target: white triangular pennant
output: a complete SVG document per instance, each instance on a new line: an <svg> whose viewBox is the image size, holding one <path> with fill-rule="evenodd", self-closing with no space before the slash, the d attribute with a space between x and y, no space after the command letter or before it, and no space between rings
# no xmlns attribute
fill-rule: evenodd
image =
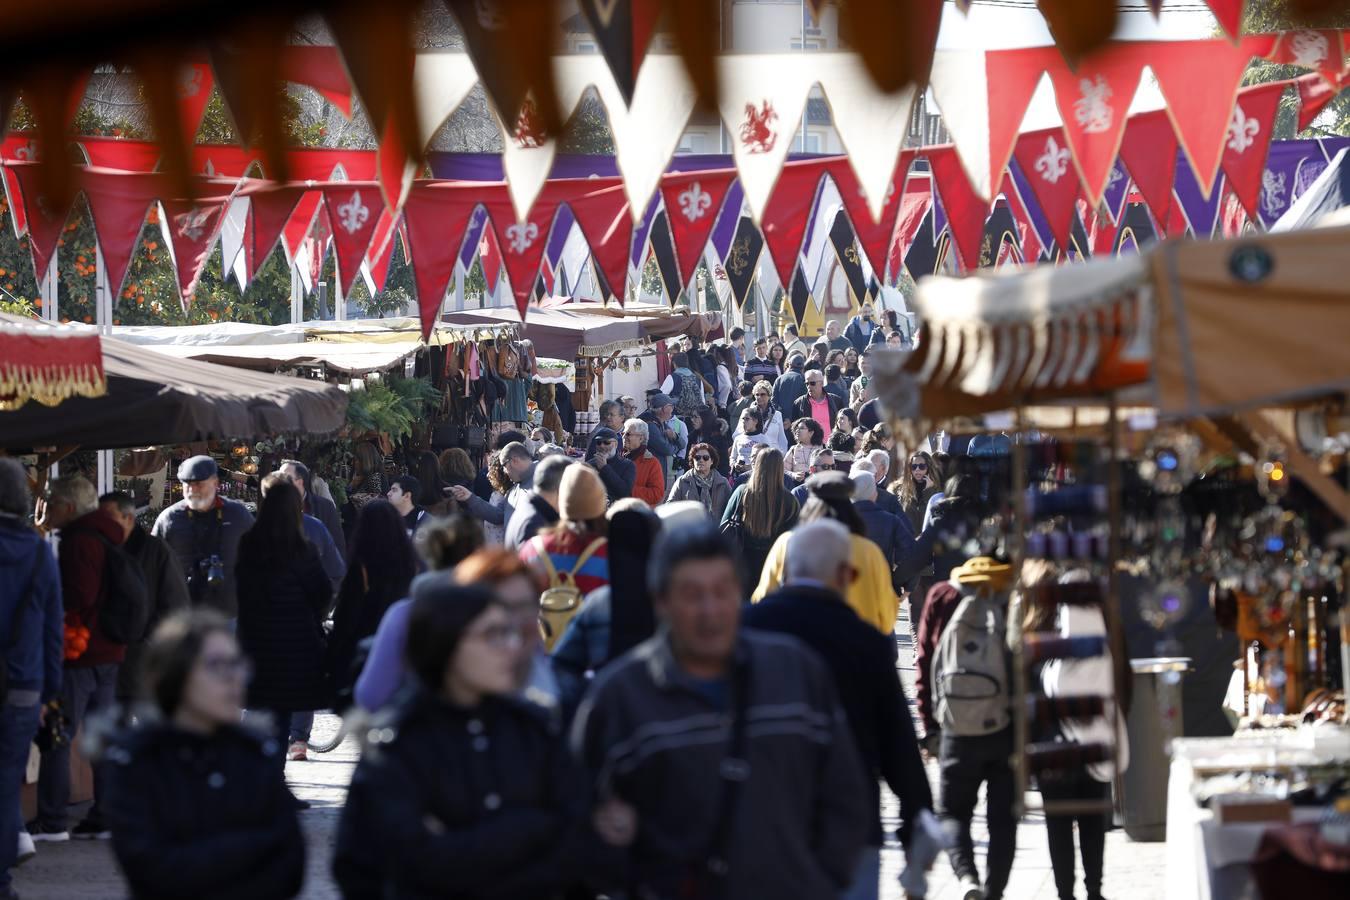
<svg viewBox="0 0 1350 900"><path fill-rule="evenodd" d="M502 131L503 148L502 161L509 192L518 221L523 222L528 218L530 210L549 177L558 148L556 138L543 134L543 126L532 100L527 98L520 113L513 122L507 123L498 116ZM558 82L558 99L560 108L564 114L570 114L579 104L587 85L576 81ZM601 59L600 68L605 68Z"/></svg>
<svg viewBox="0 0 1350 900"><path fill-rule="evenodd" d="M730 135L735 161L752 217L758 224L766 208L801 121L809 92L816 80L811 62L814 54L757 54L721 57L718 61L721 87L720 111Z"/></svg>
<svg viewBox="0 0 1350 900"><path fill-rule="evenodd" d="M938 49L935 54L930 80L930 88L959 157L976 193L983 198L990 198L997 186L991 184L990 165L990 125L985 51Z"/></svg>
<svg viewBox="0 0 1350 900"><path fill-rule="evenodd" d="M245 197L236 197L230 204L221 226L220 237L223 257L222 262L223 270L228 271L239 260L243 260L243 242L249 214L249 200ZM237 270L243 273L239 283L241 290L247 286L247 265L243 265ZM257 264L262 264L260 259Z"/></svg>
<svg viewBox="0 0 1350 900"><path fill-rule="evenodd" d="M912 84L889 94L878 89L856 53L821 53L812 55L819 81L831 108L833 123L856 174L874 220L879 219L890 190L899 153L908 131L917 90Z"/></svg>
<svg viewBox="0 0 1350 900"><path fill-rule="evenodd" d="M686 127L695 102L695 93L687 78L681 57L669 54L648 54L639 73L631 106L625 103L608 67L599 55L574 55L554 57L555 77L561 96L581 96L588 85L594 87L606 110L614 140L616 162L622 176L635 223L640 222Z"/></svg>
<svg viewBox="0 0 1350 900"><path fill-rule="evenodd" d="M444 122L455 112L479 79L468 55L461 53L423 53L415 56L413 88L423 146L427 145Z"/></svg>

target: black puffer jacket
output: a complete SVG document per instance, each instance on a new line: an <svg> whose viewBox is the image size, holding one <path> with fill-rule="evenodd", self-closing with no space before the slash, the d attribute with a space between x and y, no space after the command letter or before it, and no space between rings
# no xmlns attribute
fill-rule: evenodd
<svg viewBox="0 0 1350 900"><path fill-rule="evenodd" d="M106 777L103 808L113 835L112 847L134 898L141 900L223 900L248 897L252 900L275 900L297 896L303 884L305 847L292 801L274 757L285 750L273 740L238 727L226 727L209 737L192 734L163 723L134 729L121 736L104 754Z"/></svg>
<svg viewBox="0 0 1350 900"><path fill-rule="evenodd" d="M242 649L254 665L254 677L248 689L248 707L289 712L328 708L333 699L325 672L327 651L321 621L331 603L331 584L313 547L307 545L305 552L282 563L241 560L237 570L239 613L238 636Z"/></svg>
<svg viewBox="0 0 1350 900"><path fill-rule="evenodd" d="M424 691L412 695L384 722L377 723L352 780L339 831L333 871L345 898L512 898L538 900L561 896L585 874L594 875L601 851L590 825L586 778L575 768L560 736L551 732L541 712L522 701L492 697L473 710L457 708Z"/></svg>

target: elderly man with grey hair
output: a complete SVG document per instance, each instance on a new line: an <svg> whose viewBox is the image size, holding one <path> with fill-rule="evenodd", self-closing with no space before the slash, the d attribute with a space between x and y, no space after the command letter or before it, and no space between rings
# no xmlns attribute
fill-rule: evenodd
<svg viewBox="0 0 1350 900"><path fill-rule="evenodd" d="M890 483L888 479L891 465L891 458L889 453L882 449L873 449L864 458L871 462L876 479L878 496L877 503L880 508L894 515L903 516L898 497L889 490Z"/></svg>
<svg viewBox="0 0 1350 900"><path fill-rule="evenodd" d="M41 705L60 696L63 677L63 614L60 577L57 562L47 542L27 523L32 506L26 470L16 459L0 458L0 622L6 623L8 689L4 704L0 704L0 810L6 813L0 816L0 896L11 896L10 869L14 867L21 829L16 814L30 747L38 726ZM33 853L32 842L27 839L26 856Z"/></svg>
<svg viewBox="0 0 1350 900"><path fill-rule="evenodd" d="M892 570L892 582L898 594L903 584L896 575L897 567L904 571L905 565L919 552L908 517L895 515L880 506L876 475L856 465L850 473L850 477L854 484L853 506L866 526L867 536L880 548Z"/></svg>
<svg viewBox="0 0 1350 900"><path fill-rule="evenodd" d="M535 467L533 489L527 498L520 503L510 515L503 538L504 546L513 552L526 543L542 529L556 524L560 519L558 493L563 473L574 461L565 455L551 455L540 460Z"/></svg>
<svg viewBox="0 0 1350 900"><path fill-rule="evenodd" d="M851 544L848 530L839 521L817 520L794 530L788 544L786 584L741 614L745 627L791 635L816 652L832 672L852 734L870 775L865 786L867 808L879 811L869 826L869 838L849 889L841 895L848 900L873 900L879 896L880 854L883 839L878 780L883 778L901 802L900 839L907 847L914 824L922 811L932 809L932 797L896 668L893 640L859 618L843 597L856 574L851 564Z"/></svg>

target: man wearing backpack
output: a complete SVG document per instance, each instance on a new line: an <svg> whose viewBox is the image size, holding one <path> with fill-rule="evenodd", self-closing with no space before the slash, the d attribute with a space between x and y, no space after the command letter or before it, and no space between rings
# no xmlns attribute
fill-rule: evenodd
<svg viewBox="0 0 1350 900"><path fill-rule="evenodd" d="M663 381L660 391L675 400L675 411L677 415L686 417L693 414L700 406L704 405L704 379L690 368L689 354L682 352L678 352L672 355L673 372Z"/></svg>
<svg viewBox="0 0 1350 900"><path fill-rule="evenodd" d="M998 900L1006 887L1015 852L1017 819L1012 815L1015 781L1010 761L1014 751L1011 712L1011 660L1007 645L1006 602L1012 574L1011 565L988 557L977 557L951 571L951 581L934 585L925 603L918 632L916 694L926 733L924 744L930 754L937 750L940 763L939 803L945 823L955 834L955 845L950 852L953 869L965 890L962 900ZM987 783L986 814L989 832L988 871L982 888L974 858L971 825L981 783Z"/></svg>
<svg viewBox="0 0 1350 900"><path fill-rule="evenodd" d="M69 832L67 826L70 780L70 742L85 720L113 706L118 673L129 640L142 636L149 611L144 584L135 563L122 550L127 535L121 523L99 507L95 487L83 476L70 476L52 481L37 524L60 533L58 552L67 633L61 709L68 722L64 741L56 741L42 753L38 790L38 816L27 828L35 841L65 841L71 838L106 839L111 835L101 818L101 772L95 767L94 801L85 819ZM124 632L137 626L125 620L139 606L139 633L130 636Z"/></svg>

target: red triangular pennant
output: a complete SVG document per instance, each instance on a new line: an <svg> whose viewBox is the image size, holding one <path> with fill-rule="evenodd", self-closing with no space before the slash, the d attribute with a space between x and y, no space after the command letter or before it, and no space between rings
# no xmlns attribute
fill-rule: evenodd
<svg viewBox="0 0 1350 900"><path fill-rule="evenodd" d="M210 64L205 62L187 64L179 71L180 78L177 88L180 106L180 121L182 125L185 143L190 145L194 143L214 88L214 73Z"/></svg>
<svg viewBox="0 0 1350 900"><path fill-rule="evenodd" d="M1342 35L1339 30L1314 30L1307 29L1280 33L1268 57L1272 62L1315 70L1331 85L1336 84L1344 67Z"/></svg>
<svg viewBox="0 0 1350 900"><path fill-rule="evenodd" d="M789 286L792 273L797 264L810 211L815 202L821 178L825 173L826 167L819 161L805 161L785 164L762 218L762 230L765 242L782 285Z"/></svg>
<svg viewBox="0 0 1350 900"><path fill-rule="evenodd" d="M251 218L245 235L246 247L245 255L248 277L252 279L276 245L296 209L297 205L306 195L305 188L288 186L274 187L260 184L249 188ZM318 193L312 193L316 205L319 198ZM286 249L287 255L294 255L289 245Z"/></svg>
<svg viewBox="0 0 1350 900"><path fill-rule="evenodd" d="M631 253L632 221L626 194L620 178L553 182L556 188L545 188L545 194L552 193L558 202L566 202L589 246L591 254L611 293L621 305L625 301L624 290Z"/></svg>
<svg viewBox="0 0 1350 900"><path fill-rule="evenodd" d="M1225 33L1233 40L1237 40L1241 32L1241 26L1244 10L1244 0L1204 0Z"/></svg>
<svg viewBox="0 0 1350 900"><path fill-rule="evenodd" d="M1264 171L1276 118L1283 93L1289 82L1274 82L1251 87L1240 92L1234 106L1222 159L1222 166L1227 182L1243 207L1254 221L1257 217Z"/></svg>
<svg viewBox="0 0 1350 900"><path fill-rule="evenodd" d="M1118 154L1131 103L1138 88L1144 65L1155 56L1167 55L1167 51L1150 42L1145 50L1131 42L1110 44L1103 50L1079 61L1077 68L1071 72L1062 59L1056 60L1049 70L1063 124L1067 144L1082 179L1084 189L1092 205L1100 203L1113 166Z"/></svg>
<svg viewBox="0 0 1350 900"><path fill-rule="evenodd" d="M925 149L922 154L928 158L937 192L948 221L948 228L952 236L962 270L973 270L978 263L981 238L990 205L976 194L953 147L947 145Z"/></svg>
<svg viewBox="0 0 1350 900"><path fill-rule="evenodd" d="M371 183L355 184L349 186L324 188L323 192L334 239L341 298L345 298L349 295L367 250L371 245L374 232L385 206L382 196L377 186Z"/></svg>
<svg viewBox="0 0 1350 900"><path fill-rule="evenodd" d="M893 237L887 255L887 269L891 275L891 283L895 282L904 264L904 258L912 242L932 204L932 194L931 179L926 176L916 176L905 183Z"/></svg>
<svg viewBox="0 0 1350 900"><path fill-rule="evenodd" d="M1062 127L1026 133L1018 139L1013 155L1047 222L1059 253L1066 254L1072 228L1080 184L1073 167L1071 157Z"/></svg>
<svg viewBox="0 0 1350 900"><path fill-rule="evenodd" d="M352 114L353 88L340 52L336 46L285 46L282 51L279 62L279 73L285 80L311 87L336 107L349 119Z"/></svg>
<svg viewBox="0 0 1350 900"><path fill-rule="evenodd" d="M1344 82L1339 81L1334 85L1330 84L1318 74L1308 74L1295 80L1299 94L1300 106L1298 117L1298 128L1300 132L1308 128L1329 103L1337 97Z"/></svg>
<svg viewBox="0 0 1350 900"><path fill-rule="evenodd" d="M1150 43L1149 63L1167 102L1169 115L1198 182L1206 192L1212 184L1219 168L1235 99L1243 74L1253 56L1263 57L1267 55L1275 39L1273 35L1246 38L1235 46L1219 41L1187 41ZM1197 72L1204 72L1204 78L1197 78Z"/></svg>
<svg viewBox="0 0 1350 900"><path fill-rule="evenodd" d="M29 246L33 261L36 280L40 283L46 274L56 249L70 209L56 209L41 192L43 176L37 164L14 165L9 168L17 180L29 239Z"/></svg>
<svg viewBox="0 0 1350 900"><path fill-rule="evenodd" d="M1176 169L1178 144L1175 132L1165 110L1158 110L1130 116L1121 146L1120 157L1159 228L1163 228L1169 220Z"/></svg>
<svg viewBox="0 0 1350 900"><path fill-rule="evenodd" d="M483 228L479 244L479 260L483 272L488 293L495 295L502 265L502 255L494 230L489 228Z"/></svg>
<svg viewBox="0 0 1350 900"><path fill-rule="evenodd" d="M133 172L151 172L155 170L161 154L158 145L152 142L123 140L113 138L81 137L77 142L91 166Z"/></svg>
<svg viewBox="0 0 1350 900"><path fill-rule="evenodd" d="M215 184L200 187L197 201L167 200L162 202L167 218L165 230L169 236L173 251L181 302L185 311L191 308L192 296L222 225L225 212L233 196L232 186Z"/></svg>
<svg viewBox="0 0 1350 900"><path fill-rule="evenodd" d="M687 285L691 279L721 212L726 193L736 176L734 169L668 174L661 179L661 191L667 212L683 282ZM739 216L739 208L733 212Z"/></svg>
<svg viewBox="0 0 1350 900"><path fill-rule="evenodd" d="M501 184L500 189L485 193L484 204L491 220L490 225L496 232L505 267L522 321L524 321L529 300L546 246L557 205L556 195L547 190L541 193L524 221L517 221L513 205L505 186Z"/></svg>
<svg viewBox="0 0 1350 900"><path fill-rule="evenodd" d="M439 316L449 282L453 274L469 219L486 193L496 191L505 196L505 185L482 185L470 182L416 182L410 191L403 212L406 228L407 246L411 254L423 337L428 336Z"/></svg>
<svg viewBox="0 0 1350 900"><path fill-rule="evenodd" d="M310 191L302 195L292 210L284 226L282 233L282 242L288 257L294 258L301 243L309 233L320 211L323 198L319 191Z"/></svg>
<svg viewBox="0 0 1350 900"><path fill-rule="evenodd" d="M131 258L151 203L163 194L161 177L157 174L114 173L87 169L81 175L82 188L88 202L104 264L108 287L115 302L120 296Z"/></svg>
<svg viewBox="0 0 1350 900"><path fill-rule="evenodd" d="M879 221L872 220L865 195L851 166L832 164L830 169L846 209L859 246L865 254L879 279L885 272L887 249L895 228L911 166L919 151L910 149L902 151L898 158Z"/></svg>
<svg viewBox="0 0 1350 900"><path fill-rule="evenodd" d="M374 286L374 294L383 293L392 261L396 242L394 237L398 234L397 222L391 210L386 207L381 213L373 235L367 255L367 264Z"/></svg>
<svg viewBox="0 0 1350 900"><path fill-rule="evenodd" d="M1046 69L1063 63L1057 49L1053 46L991 51L984 54L988 95L990 186L992 190L1000 184L1017 139L1021 124L1037 87Z"/></svg>

